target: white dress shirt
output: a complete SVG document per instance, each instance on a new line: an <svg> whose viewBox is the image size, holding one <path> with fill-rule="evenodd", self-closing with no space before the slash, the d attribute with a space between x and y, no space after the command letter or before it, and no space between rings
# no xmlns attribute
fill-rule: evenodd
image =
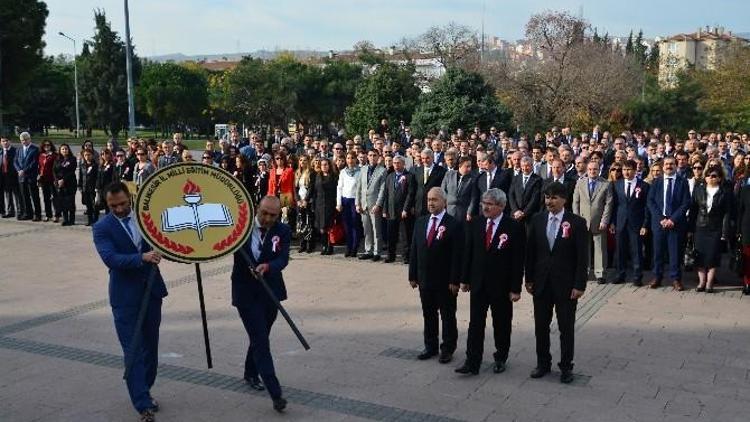
<svg viewBox="0 0 750 422"><path fill-rule="evenodd" d="M115 216L120 224L129 236L131 240L136 247L140 252L142 244L142 237L138 227L135 221L135 217L132 209L128 216L121 218ZM129 218L126 229L124 220L125 218Z"/></svg>
<svg viewBox="0 0 750 422"><path fill-rule="evenodd" d="M674 195L674 191L676 183L676 175L666 176L665 174L663 182L663 215L666 215L667 203L667 195L669 183L668 179L672 179L672 195Z"/></svg>
<svg viewBox="0 0 750 422"><path fill-rule="evenodd" d="M436 215L435 214L431 215L430 220L429 218L426 230L426 238L430 238L429 237L430 230L433 224L434 218L438 218L435 222L436 228L439 227L444 215L445 215L446 211L444 208L443 211Z"/></svg>
<svg viewBox="0 0 750 422"><path fill-rule="evenodd" d="M502 212L499 216L491 220L490 220L488 218L485 229L485 234L489 225L490 221L494 223L492 230L492 238L494 239L497 229L502 219L503 215Z"/></svg>

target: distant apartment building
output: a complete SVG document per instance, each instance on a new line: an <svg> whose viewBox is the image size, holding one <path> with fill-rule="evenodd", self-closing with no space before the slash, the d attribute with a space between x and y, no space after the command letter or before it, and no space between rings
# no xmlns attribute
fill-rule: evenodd
<svg viewBox="0 0 750 422"><path fill-rule="evenodd" d="M695 32L674 35L661 41L659 47L659 71L658 76L659 84L664 87L675 87L678 81L677 75L679 71L691 66L699 70L709 70L714 69L725 55L728 47L735 43L748 43L747 39L733 35L730 31L726 32L723 27L705 28L700 28Z"/></svg>

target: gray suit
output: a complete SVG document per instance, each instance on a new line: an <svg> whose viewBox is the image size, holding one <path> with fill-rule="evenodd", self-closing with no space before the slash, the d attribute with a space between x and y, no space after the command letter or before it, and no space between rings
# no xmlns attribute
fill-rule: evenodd
<svg viewBox="0 0 750 422"><path fill-rule="evenodd" d="M596 183L593 193L589 196L589 178L583 178L577 181L573 196L573 212L586 220L591 240L594 246L594 273L597 278L603 277L604 270L607 260L607 230L599 230L600 223L609 226L613 208L613 192L611 183L600 177L595 179Z"/></svg>
<svg viewBox="0 0 750 422"><path fill-rule="evenodd" d="M355 198L355 206L362 209L361 214L365 238L364 247L364 254L380 255L382 244L382 211L377 213L372 213L372 208L378 204L378 199L383 194L385 177L387 173L385 167L381 166L377 166L373 169L368 183L368 178L370 166L368 165L361 168L358 177L358 181Z"/></svg>
<svg viewBox="0 0 750 422"><path fill-rule="evenodd" d="M455 170L449 170L443 179L442 188L446 196L446 201L447 205L446 212L461 223L466 221L466 216L469 212L472 205L476 200L477 189L475 189L476 179L476 175L470 173L463 177L461 181L459 190L459 172Z"/></svg>

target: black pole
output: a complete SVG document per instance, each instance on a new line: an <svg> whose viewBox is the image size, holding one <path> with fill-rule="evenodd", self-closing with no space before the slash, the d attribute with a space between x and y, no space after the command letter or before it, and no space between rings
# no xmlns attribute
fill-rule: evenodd
<svg viewBox="0 0 750 422"><path fill-rule="evenodd" d="M265 290L280 312L306 351L309 350L310 346L289 315L269 286L263 276L256 271L252 266L252 261L247 251L243 248L239 248L238 251L248 265L252 275L261 283Z"/></svg>
<svg viewBox="0 0 750 422"><path fill-rule="evenodd" d="M199 263L195 264L196 271L196 275L199 297L201 315L202 321L204 340L206 351L207 368L212 369L212 360L206 315L204 298L202 282L202 277Z"/></svg>
<svg viewBox="0 0 750 422"><path fill-rule="evenodd" d="M135 354L140 345L142 334L142 329L145 318L156 273L156 265L150 265L149 271L147 276L145 288L136 322L135 329L131 340L129 349L130 351L128 358L125 363L125 369L123 379L127 380L133 365Z"/></svg>

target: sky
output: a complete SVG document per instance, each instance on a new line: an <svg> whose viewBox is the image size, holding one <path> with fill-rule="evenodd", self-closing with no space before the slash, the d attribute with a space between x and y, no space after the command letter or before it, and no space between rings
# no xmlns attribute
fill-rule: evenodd
<svg viewBox="0 0 750 422"><path fill-rule="evenodd" d="M631 29L642 29L648 38L695 31L700 26L722 26L734 32L750 32L750 0L744 0L518 0L475 0L453 1L431 0L129 0L131 31L137 53L140 57L177 53L189 55L247 52L258 50L305 49L322 51L351 49L358 40L370 40L379 48L399 43L400 38L417 36L433 25L444 25L451 21L480 29L484 10L485 34L512 41L523 38L525 24L532 14L548 10L566 10L577 16L582 10L584 17L602 34L606 32L619 36L627 36ZM79 51L82 39L91 38L94 29L93 14L95 9L103 9L114 30L124 37L124 0L46 0L49 11L45 38L47 55L72 54L72 43L57 34L61 31L78 40Z"/></svg>

